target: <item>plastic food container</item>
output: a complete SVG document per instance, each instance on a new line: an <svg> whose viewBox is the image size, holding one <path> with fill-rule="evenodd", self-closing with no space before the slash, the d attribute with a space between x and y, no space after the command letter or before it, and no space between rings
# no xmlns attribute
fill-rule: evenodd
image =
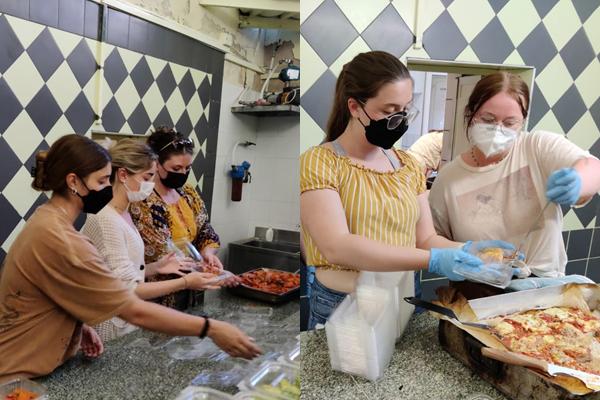
<svg viewBox="0 0 600 400"><path fill-rule="evenodd" d="M453 269L454 272L469 280L486 284L503 289L509 285L512 279L513 273L512 264L504 263L483 264L480 272L473 272L471 268L460 265L456 265Z"/></svg>
<svg viewBox="0 0 600 400"><path fill-rule="evenodd" d="M179 393L179 394L175 400L233 400L234 397L226 393L222 392L206 387L201 387L189 386Z"/></svg>
<svg viewBox="0 0 600 400"><path fill-rule="evenodd" d="M284 362L295 365L299 365L300 363L300 357L301 351L300 344L298 341L294 347L287 351L284 355Z"/></svg>
<svg viewBox="0 0 600 400"><path fill-rule="evenodd" d="M234 396L234 399L239 400L278 400L280 399L276 398L266 395L265 394L253 391L241 391Z"/></svg>
<svg viewBox="0 0 600 400"><path fill-rule="evenodd" d="M395 307L388 291L383 291L379 298L379 307L370 309L367 316L364 308L360 312L356 293L349 294L333 313L325 326L330 359L332 369L363 377L372 381L376 381L384 374L393 353L397 329L395 311Z"/></svg>
<svg viewBox="0 0 600 400"><path fill-rule="evenodd" d="M253 374L244 379L240 384L240 388L244 391L254 391L268 399L270 397L281 400L296 400L300 399L299 369L290 365L276 362L269 362L264 364Z"/></svg>
<svg viewBox="0 0 600 400"><path fill-rule="evenodd" d="M23 378L19 378L7 382L1 385L0 386L0 400L5 400L9 395L13 394L17 391L23 390L37 395L36 400L48 400L47 391L45 387L35 382L28 379Z"/></svg>

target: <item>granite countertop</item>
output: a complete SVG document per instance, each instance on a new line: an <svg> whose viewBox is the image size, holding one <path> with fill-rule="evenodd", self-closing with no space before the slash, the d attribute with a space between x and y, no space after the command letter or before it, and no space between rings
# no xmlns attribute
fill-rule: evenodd
<svg viewBox="0 0 600 400"><path fill-rule="evenodd" d="M88 360L79 354L49 375L35 380L47 387L50 399L104 399L174 399L196 376L204 371L208 373L236 368L235 372L228 376L231 381L226 383L205 385L232 394L238 391L236 385L245 376L256 368L261 360L248 361L240 359L234 359L217 352L218 358L209 359L205 356L189 360L173 359L172 352L173 338L139 329L129 334L105 344L105 353L97 360ZM290 344L299 332L299 301L294 301L276 306L237 297L224 290L206 292L204 305L187 311L193 314L206 311L211 317L232 322L253 336L269 357L275 357L273 350ZM190 340L185 337L176 340Z"/></svg>
<svg viewBox="0 0 600 400"><path fill-rule="evenodd" d="M404 334L396 347L392 358L383 378L374 383L362 378L353 376L332 370L330 366L325 331L302 332L301 337L301 354L302 400L323 399L379 400L394 399L432 399L436 400L469 399L477 400L492 399L506 399L506 397L441 348L438 339L438 320L427 313L413 315Z"/></svg>

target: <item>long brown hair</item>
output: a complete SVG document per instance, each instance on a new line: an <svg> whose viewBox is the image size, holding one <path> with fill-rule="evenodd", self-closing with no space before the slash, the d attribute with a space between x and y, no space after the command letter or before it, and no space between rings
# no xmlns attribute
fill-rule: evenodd
<svg viewBox="0 0 600 400"><path fill-rule="evenodd" d="M71 134L62 137L52 144L48 151L41 151L36 154L34 170L32 172L34 179L31 186L36 190L41 191L51 191L58 194L64 195L68 189L66 181L66 176L73 172L83 180L92 173L105 167L112 160L107 150L97 143L83 135Z"/></svg>
<svg viewBox="0 0 600 400"><path fill-rule="evenodd" d="M327 134L326 141L332 141L338 138L345 130L350 120L351 116L348 106L348 99L352 98L364 102L376 96L381 87L388 83L405 79L412 79L406 66L396 57L386 52L380 51L373 51L358 54L348 63L344 65L336 83L334 102L327 124Z"/></svg>
<svg viewBox="0 0 600 400"><path fill-rule="evenodd" d="M493 73L484 77L477 83L470 96L464 111L464 118L467 127L471 125L473 117L485 102L499 93L505 92L509 95L519 104L523 118L527 118L530 98L528 85L519 76L508 72L502 71Z"/></svg>

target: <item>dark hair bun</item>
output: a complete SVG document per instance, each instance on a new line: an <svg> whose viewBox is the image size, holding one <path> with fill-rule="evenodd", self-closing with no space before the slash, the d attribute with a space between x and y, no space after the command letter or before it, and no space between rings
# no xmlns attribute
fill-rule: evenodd
<svg viewBox="0 0 600 400"><path fill-rule="evenodd" d="M32 174L34 179L32 183L32 188L38 191L49 191L50 189L46 180L46 163L48 152L44 150L36 153L35 159L35 164L33 168Z"/></svg>

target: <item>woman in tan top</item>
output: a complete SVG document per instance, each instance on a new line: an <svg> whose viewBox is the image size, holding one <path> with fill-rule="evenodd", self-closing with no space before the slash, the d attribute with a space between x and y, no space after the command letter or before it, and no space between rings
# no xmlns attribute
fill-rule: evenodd
<svg viewBox="0 0 600 400"><path fill-rule="evenodd" d="M354 287L360 270L387 272L426 269L454 280L465 279L452 271L455 265L462 264L476 272L480 271L482 261L466 252L472 246L490 247L489 243L459 243L448 240L436 234L429 209L423 172L415 160L405 151L389 149L401 137L416 114L416 110L411 106L413 83L407 68L395 57L385 52L375 51L360 54L344 66L337 82L333 108L328 123L326 144L308 149L301 157L301 219L308 264L316 267L316 276L311 277L309 328L328 319L332 311ZM493 243L497 246L512 248L508 243ZM405 278L413 280L411 271Z"/></svg>
<svg viewBox="0 0 600 400"><path fill-rule="evenodd" d="M112 274L89 239L75 229L73 223L81 212L96 213L112 199L110 155L100 145L81 135L67 135L56 141L47 152L39 152L36 158L35 178L32 186L39 191L53 191L50 201L36 210L15 240L8 252L0 279L0 379L18 376L34 377L50 373L81 349L85 355L95 357L103 352L103 344L91 327L117 315L129 323L148 329L173 335L209 337L220 347L233 356L252 358L260 352L252 340L234 326L221 321L189 315L139 299L122 281Z"/></svg>

